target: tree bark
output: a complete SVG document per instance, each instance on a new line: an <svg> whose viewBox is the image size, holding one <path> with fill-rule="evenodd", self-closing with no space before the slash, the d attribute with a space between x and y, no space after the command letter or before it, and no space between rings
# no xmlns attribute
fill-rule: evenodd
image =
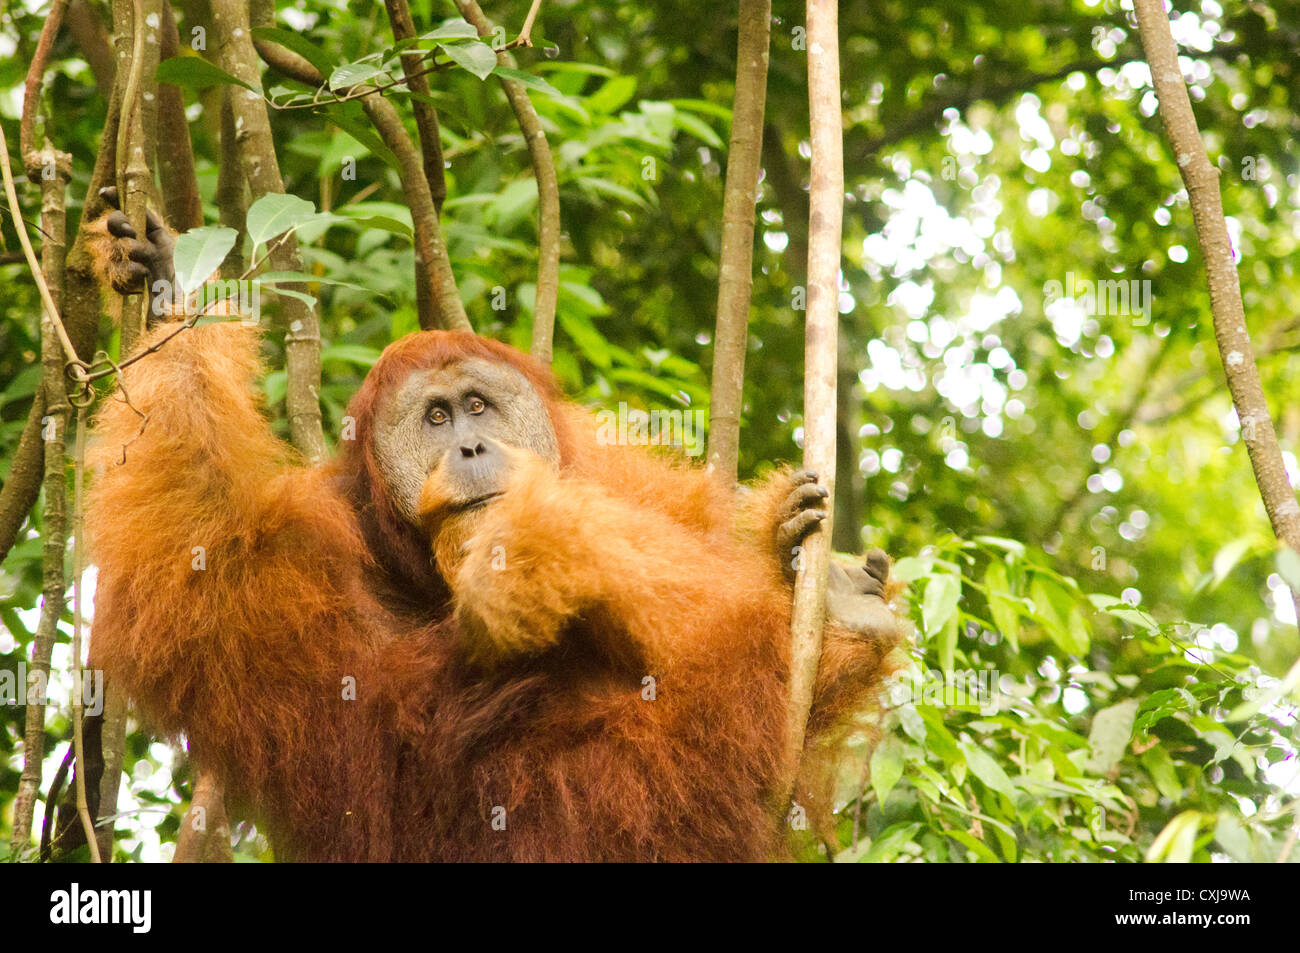
<svg viewBox="0 0 1300 953"><path fill-rule="evenodd" d="M323 433L319 399L321 372L321 345L319 323L315 309L297 298L280 296L281 316L285 331L286 367L287 371L286 410L292 442L308 462L315 463L325 459L327 449ZM244 89L231 89L231 102L244 173L252 198L285 191L273 141L266 106L261 96ZM252 39L248 4L233 0L212 0L212 36L220 66L231 75L252 86L261 88L260 70ZM301 272L303 267L296 237L290 236L284 241L276 242L269 255L272 270Z"/></svg>
<svg viewBox="0 0 1300 953"><path fill-rule="evenodd" d="M522 84L506 77L498 77L518 123L528 151L539 193L539 254L530 351L533 356L549 364L553 356L554 327L558 298L561 227L558 181L551 150L540 120ZM464 18L475 27L481 38L488 38L494 29L475 0L456 0L458 8ZM515 62L508 50L497 50L498 65L514 68ZM536 16L535 4L528 17ZM531 18L525 28L531 30Z"/></svg>
<svg viewBox="0 0 1300 953"><path fill-rule="evenodd" d="M432 95L427 75L420 71L418 57L402 57L402 64L408 90L417 95L412 97L411 102L421 146L424 172L436 213L440 216L442 206L447 194L439 125L437 113L431 103L415 97ZM417 36L407 0L384 0L395 39L400 42Z"/></svg>
<svg viewBox="0 0 1300 953"><path fill-rule="evenodd" d="M174 84L158 84L158 140L166 146L157 150L158 168L166 220L179 232L203 225L203 215L196 174L191 140L182 91ZM176 56L179 51L179 38L177 26L170 3L164 2L162 6L163 17L160 38L160 60Z"/></svg>
<svg viewBox="0 0 1300 953"><path fill-rule="evenodd" d="M153 170L155 164L157 120L157 84L154 78L159 60L159 27L161 23L161 0L114 0L112 5L116 46L119 60L126 69L125 85L122 91L123 127L118 130L115 164L122 210L140 235L145 234L146 212L150 199L155 193ZM121 319L121 354L128 357L145 327L145 312L149 299L147 295L130 295L123 300Z"/></svg>
<svg viewBox="0 0 1300 953"><path fill-rule="evenodd" d="M95 77L96 83L106 98L111 94L115 73L114 53L108 31L96 8L86 0L70 0L65 17L69 33L82 53Z"/></svg>
<svg viewBox="0 0 1300 953"><path fill-rule="evenodd" d="M50 315L41 314L42 388L45 415L41 426L44 455L43 479L45 495L42 529L42 607L33 643L29 675L37 672L48 686L52 651L65 603L66 505L66 433L69 409L64 373L66 356ZM42 179L42 230L41 265L47 286L57 308L62 308L66 252L66 187L70 173L71 156L58 152L47 142L44 151L33 156L40 167L54 166L56 175ZM41 786L45 733L45 699L33 704L27 698L22 769L14 801L11 845L15 854L30 847L34 806Z"/></svg>
<svg viewBox="0 0 1300 953"><path fill-rule="evenodd" d="M730 484L737 480L740 423L743 407L744 376L752 286L754 226L762 151L771 18L771 0L740 0L736 76L724 196L718 293L711 390L708 466Z"/></svg>
<svg viewBox="0 0 1300 953"><path fill-rule="evenodd" d="M834 499L836 431L838 293L844 187L837 0L808 0L806 13L811 156L811 173L804 404L804 468L817 472ZM792 790L804 744L805 732L821 651L830 551L833 517L833 504L823 525L805 541L795 584L792 624L791 681L788 729L790 760L787 793Z"/></svg>
<svg viewBox="0 0 1300 953"><path fill-rule="evenodd" d="M182 820L172 863L231 862L233 858L230 842L230 829L224 805L224 794L222 786L216 775L199 769L195 779L191 806Z"/></svg>
<svg viewBox="0 0 1300 953"><path fill-rule="evenodd" d="M1300 551L1300 506L1289 480L1257 367L1246 322L1239 281L1222 205L1217 168L1210 162L1198 128L1178 62L1178 54L1162 0L1134 0L1139 30L1158 100L1160 115L1187 191L1206 271L1216 341L1223 361L1225 375L1259 491L1276 537L1294 550ZM1292 590L1293 601L1300 619L1300 592Z"/></svg>

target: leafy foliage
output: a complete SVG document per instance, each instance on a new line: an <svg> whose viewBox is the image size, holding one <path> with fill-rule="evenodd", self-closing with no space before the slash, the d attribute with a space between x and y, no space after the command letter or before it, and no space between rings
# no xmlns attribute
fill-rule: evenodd
<svg viewBox="0 0 1300 953"><path fill-rule="evenodd" d="M900 558L917 645L875 750L845 768L834 854L845 860L1273 860L1297 822L1297 629L1287 587L1300 585L1299 561L1276 551L1223 384L1186 197L1160 131L1127 2L901 3L841 4L847 189L841 299L843 364L837 546L881 546ZM399 83L402 52L429 51L446 163L445 240L474 327L526 348L535 294L537 193L523 140L495 76L525 84L555 152L565 227L554 367L569 390L591 405L707 409L722 195L735 55L734 10L701 3L547 5L514 71L443 4L413 2L419 38L394 44L380 4L303 0L277 4L277 28L257 34L294 50L329 80L324 94L267 72L262 79L289 197L268 197L249 212L249 252L292 227L302 246L306 273L260 273L261 284L320 300L325 433L340 434L347 401L385 344L416 328L410 220L391 155L354 100L311 107L312 98L342 99L356 82L379 85L409 121L413 96ZM1248 316L1293 483L1300 430L1297 111L1300 3L1176 0L1175 21L1198 118L1221 175ZM778 5L773 30L741 466L751 476L796 455L801 434L802 282L806 244L806 62L795 8ZM181 19L182 52L158 70L185 93L207 226L180 239L178 265L195 276L217 259L218 92L235 81L186 44L191 24ZM190 789L184 763L136 729L129 734L118 851L153 859L174 836ZM39 381L38 300L24 264L0 264L0 477L5 477ZM48 135L73 156L70 227L80 212L106 105L85 58L62 38L46 84ZM27 658L40 600L42 511L38 503L0 571L0 672ZM17 141L15 103L44 15L9 9L0 73L6 134ZM0 704L0 813L17 787L24 708ZM1139 283L1125 309L1089 308L1060 299L1072 281ZM273 427L285 434L283 345L270 335L265 389ZM67 746L66 707L48 715L46 785ZM237 856L265 860L265 844L244 827ZM67 671L66 631L55 655L55 671ZM977 689L944 697L943 684ZM6 220L3 249L18 247Z"/></svg>

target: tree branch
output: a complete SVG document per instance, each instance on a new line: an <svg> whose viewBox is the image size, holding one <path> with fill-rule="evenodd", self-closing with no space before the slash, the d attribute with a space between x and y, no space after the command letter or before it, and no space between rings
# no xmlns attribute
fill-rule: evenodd
<svg viewBox="0 0 1300 953"><path fill-rule="evenodd" d="M551 150L540 120L522 84L506 77L499 76L504 91L515 115L528 150L538 190L539 206L539 254L530 352L535 357L547 363L552 359L554 326L558 297L561 223L558 182ZM463 17L474 26L481 38L489 37L494 29L475 0L456 0L457 7ZM539 5L534 3L519 38L526 43ZM514 68L515 62L507 48L496 51L498 65Z"/></svg>
<svg viewBox="0 0 1300 953"><path fill-rule="evenodd" d="M808 0L806 11L811 158L811 173L804 402L804 468L817 472L834 499L836 439L838 294L844 187L837 0ZM804 745L805 733L821 652L832 529L833 510L828 508L828 519L804 542L801 563L795 579L788 725L789 763L785 794L793 790Z"/></svg>
<svg viewBox="0 0 1300 953"><path fill-rule="evenodd" d="M362 106L380 136L399 161L399 177L413 222L415 254L415 280L420 326L425 329L436 328L472 330L457 288L441 233L437 212L423 167L423 160L393 104L379 96L368 96L361 99ZM256 38L253 43L264 61L283 75L309 86L321 86L325 79L308 61L276 44Z"/></svg>
<svg viewBox="0 0 1300 953"><path fill-rule="evenodd" d="M230 830L224 806L223 788L216 774L200 769L195 780L191 805L182 821L172 863L229 862L233 859L230 843Z"/></svg>
<svg viewBox="0 0 1300 953"><path fill-rule="evenodd" d="M64 371L67 358L52 316L44 313L41 324L42 391L47 412L42 425L44 453L43 479L45 495L42 529L42 607L33 643L30 673L39 673L43 684L48 684L52 652L65 603L66 501L66 470L65 441L69 409ZM53 176L42 179L42 272L56 307L61 307L65 274L66 244L65 195L72 157L57 155L48 142L40 165L50 162L58 172ZM14 800L11 844L15 853L30 846L34 807L41 785L44 754L46 703L43 699L26 705L23 752L23 766Z"/></svg>
<svg viewBox="0 0 1300 953"><path fill-rule="evenodd" d="M740 422L742 413L745 365L753 276L753 245L763 137L771 19L771 0L739 0L739 30L734 97L724 192L718 292L711 389L708 466L730 485L737 480Z"/></svg>
<svg viewBox="0 0 1300 953"><path fill-rule="evenodd" d="M25 79L24 101L20 124L19 149L29 176L32 175L32 163L30 157L36 152L35 126L44 76L52 49L59 32L67 6L67 0L53 0ZM39 181L35 176L32 181Z"/></svg>
<svg viewBox="0 0 1300 953"><path fill-rule="evenodd" d="M285 330L286 368L287 372L286 409L292 441L309 462L318 462L326 456L319 399L321 375L321 343L318 317L314 308L296 297L280 296L281 320ZM265 102L259 95L243 90L232 90L231 102L245 179L254 200L266 194L282 194L285 190L274 146ZM220 66L228 73L255 88L261 85L260 69L251 34L249 5L238 0L212 0L212 31ZM272 248L270 260L273 270L301 272L303 268L296 238L292 236Z"/></svg>
<svg viewBox="0 0 1300 953"><path fill-rule="evenodd" d="M1300 552L1300 504L1289 481L1257 367L1245 318L1236 266L1222 206L1217 169L1210 161L1198 128L1178 62L1178 53L1162 0L1134 0L1139 29L1159 104L1159 112L1189 197L1198 240L1205 264L1216 340L1258 488L1277 539ZM1300 592L1292 590L1293 599L1300 616Z"/></svg>
<svg viewBox="0 0 1300 953"><path fill-rule="evenodd" d="M69 33L89 65L98 86L106 98L110 97L115 77L114 53L108 32L98 10L85 0L71 0L67 9L65 20Z"/></svg>
<svg viewBox="0 0 1300 953"><path fill-rule="evenodd" d="M160 83L157 90L158 102L158 140L167 146L157 151L159 175L166 219L179 232L203 225L203 218L188 122L181 90L175 84ZM162 24L160 36L160 59L175 57L179 51L178 29L169 1L162 4Z"/></svg>
<svg viewBox="0 0 1300 953"><path fill-rule="evenodd" d="M436 213L440 216L442 206L447 194L444 165L437 112L427 99L431 94L427 74L418 69L418 58L402 56L402 65L408 88L414 95L411 102L421 146L424 170ZM407 0L384 0L396 42L413 39L417 36Z"/></svg>

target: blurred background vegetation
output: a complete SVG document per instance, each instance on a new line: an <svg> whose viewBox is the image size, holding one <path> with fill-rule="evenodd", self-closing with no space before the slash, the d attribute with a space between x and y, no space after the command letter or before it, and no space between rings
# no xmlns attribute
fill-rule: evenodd
<svg viewBox="0 0 1300 953"><path fill-rule="evenodd" d="M840 828L803 837L804 856L862 860L1297 860L1297 686L1282 681L1300 653L1288 583L1300 587L1300 561L1278 556L1224 384L1187 199L1155 114L1155 100L1127 1L1033 0L1012 4L859 0L841 5L846 170L837 549L882 546L898 559L916 629L915 659L877 748L844 768ZM518 66L542 80L530 93L556 155L564 238L554 367L571 394L594 407L707 408L736 29L731 7L669 0L648 4L548 1ZM1300 3L1176 0L1172 16L1199 123L1220 175L1252 335L1293 485L1300 481L1300 277L1294 272L1300 235ZM416 328L409 215L392 165L316 111L270 110L286 190L324 209L371 218L300 232L308 268L340 284L320 284L325 434L337 436L347 400L386 343ZM802 5L777 1L774 16L741 457L742 478L799 455L804 314L793 305L805 270L808 156ZM432 76L448 172L443 228L462 296L476 330L527 348L536 268L537 192L519 130L497 83L456 69ZM4 476L40 381L39 300L7 217L0 255L0 476ZM167 858L191 790L185 761L131 724L119 807L117 856ZM76 41L60 38L44 95L48 135L74 157L69 212L79 214L104 121L106 95ZM392 45L382 5L336 0L277 3L277 26L301 34L341 66ZM0 671L27 656L41 599L40 504L0 570ZM43 22L43 3L3 3L0 120L15 143L24 75ZM219 116L201 74L185 93L206 223L215 225ZM1066 278L1150 282L1149 315L1095 313L1045 292ZM24 708L0 704L0 853L21 763ZM993 703L911 694L927 671L995 671ZM268 336L272 425L285 435L282 342ZM71 733L66 703L47 718L46 786ZM456 13L452 3L412 0L416 28L428 31ZM176 4L183 52L205 14L203 0ZM236 828L239 859L266 857L265 844L247 823ZM484 10L512 34L528 5L491 3ZM405 92L387 93L414 129ZM30 185L23 195L32 222L40 201ZM66 631L54 667L68 670Z"/></svg>

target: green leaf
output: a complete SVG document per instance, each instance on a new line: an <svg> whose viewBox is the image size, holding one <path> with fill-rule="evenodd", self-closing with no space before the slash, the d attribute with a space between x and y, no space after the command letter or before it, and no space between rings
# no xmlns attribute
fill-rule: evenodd
<svg viewBox="0 0 1300 953"><path fill-rule="evenodd" d="M975 853L981 862L998 863L999 859L993 851L981 841L968 832L954 829L943 830L943 833Z"/></svg>
<svg viewBox="0 0 1300 953"><path fill-rule="evenodd" d="M333 278L318 276L303 272L281 271L263 273L257 277L264 285L275 285L283 283L313 283L344 287L369 294L374 292L361 285Z"/></svg>
<svg viewBox="0 0 1300 953"><path fill-rule="evenodd" d="M630 76L616 76L605 83L594 93L584 101L591 113L608 115L613 113L629 101L635 93L637 85L637 78Z"/></svg>
<svg viewBox="0 0 1300 953"><path fill-rule="evenodd" d="M1203 817L1198 811L1189 810L1183 812L1170 821L1152 843L1145 857L1147 862L1186 863L1192 861L1196 837Z"/></svg>
<svg viewBox="0 0 1300 953"><path fill-rule="evenodd" d="M1232 859L1240 863L1249 863L1255 860L1252 842L1247 830L1230 810L1225 809L1219 812L1214 835L1216 841Z"/></svg>
<svg viewBox="0 0 1300 953"><path fill-rule="evenodd" d="M837 861L876 863L892 860L910 844L914 842L922 827L920 823L906 822L890 826L873 840L869 841L864 838L857 846L836 856ZM858 856L852 855L855 850Z"/></svg>
<svg viewBox="0 0 1300 953"><path fill-rule="evenodd" d="M497 65L492 71L498 76L518 82L529 90L536 91L553 98L562 98L564 94L546 81L532 74L518 69Z"/></svg>
<svg viewBox="0 0 1300 953"><path fill-rule="evenodd" d="M206 226L187 231L176 240L174 255L174 265L177 282L183 292L187 294L201 286L221 264L238 239L237 230L219 226Z"/></svg>
<svg viewBox="0 0 1300 953"><path fill-rule="evenodd" d="M194 90L202 90L213 86L226 84L240 86L261 96L262 90L240 80L197 55L186 54L169 58L158 65L155 75L157 82L170 84Z"/></svg>
<svg viewBox="0 0 1300 953"><path fill-rule="evenodd" d="M687 133L717 149L724 149L725 145L723 141L711 127L697 117L688 113L675 112L673 118L673 124Z"/></svg>
<svg viewBox="0 0 1300 953"><path fill-rule="evenodd" d="M941 669L946 677L952 674L954 667L954 661L959 632L959 615L954 612L944 624L937 641L937 650Z"/></svg>
<svg viewBox="0 0 1300 953"><path fill-rule="evenodd" d="M1002 768L993 757L979 747L962 741L961 748L966 758L967 765L971 771L985 786L1014 800L1017 793L1015 786Z"/></svg>
<svg viewBox="0 0 1300 953"><path fill-rule="evenodd" d="M496 53L487 45L481 42L471 43L446 43L440 44L442 50L451 60L481 80L490 75L497 66Z"/></svg>
<svg viewBox="0 0 1300 953"><path fill-rule="evenodd" d="M316 298L309 294L286 288L276 287L274 290L277 295L292 298L301 302L310 308L314 308L318 302Z"/></svg>
<svg viewBox="0 0 1300 953"><path fill-rule="evenodd" d="M281 234L306 222L316 215L315 206L310 202L297 196L283 193L270 193L263 196L251 205L246 216L247 232L255 247L259 246Z"/></svg>
<svg viewBox="0 0 1300 953"><path fill-rule="evenodd" d="M381 73L381 68L378 64L370 62L344 64L334 69L330 74L328 80L328 85L331 90L336 91L343 90L367 81Z"/></svg>
<svg viewBox="0 0 1300 953"><path fill-rule="evenodd" d="M871 784L877 798L878 805L883 808L892 789L902 777L904 765L904 751L903 744L895 734L886 735L876 747L872 754L870 764L870 776Z"/></svg>
<svg viewBox="0 0 1300 953"><path fill-rule="evenodd" d="M1013 652L1019 652L1019 602L1012 596L1006 567L1000 560L995 559L990 561L983 580L986 591L986 596L993 622L998 631L1007 641Z"/></svg>
<svg viewBox="0 0 1300 953"><path fill-rule="evenodd" d="M925 636L933 636L954 616L960 596L961 586L959 576L947 573L932 576L927 583L923 599L922 616Z"/></svg>
<svg viewBox="0 0 1300 953"><path fill-rule="evenodd" d="M1074 605L1070 593L1053 580L1041 574L1036 574L1030 586L1030 597L1034 604L1034 615L1043 626L1051 640L1065 653L1081 656L1087 652L1090 644L1085 621L1078 606ZM1066 619L1062 619L1063 609Z"/></svg>
<svg viewBox="0 0 1300 953"><path fill-rule="evenodd" d="M1089 771L1104 776L1120 761L1131 738L1139 703L1134 699L1129 699L1100 710L1094 716L1088 740L1090 755L1086 763Z"/></svg>
<svg viewBox="0 0 1300 953"><path fill-rule="evenodd" d="M1140 760L1151 777L1161 795L1177 802L1182 796L1183 788L1179 781L1173 760L1161 743L1144 752Z"/></svg>
<svg viewBox="0 0 1300 953"><path fill-rule="evenodd" d="M1023 558L1027 552L1025 544L1016 540L991 536L975 536L974 541L1004 550L1018 558Z"/></svg>
<svg viewBox="0 0 1300 953"><path fill-rule="evenodd" d="M448 18L440 26L429 32L422 35L419 39L429 41L438 41L458 39L478 39L478 33L474 26L462 18Z"/></svg>
<svg viewBox="0 0 1300 953"><path fill-rule="evenodd" d="M400 164L395 155L379 137L372 126L360 116L359 105L355 102L329 104L325 111L325 119L345 132L394 170L400 170Z"/></svg>
<svg viewBox="0 0 1300 953"><path fill-rule="evenodd" d="M933 568L934 560L929 558L915 557L908 557L899 558L892 567L892 576L902 582L909 583L914 582L930 574Z"/></svg>
<svg viewBox="0 0 1300 953"><path fill-rule="evenodd" d="M1209 587L1211 591L1219 586L1251 548L1252 544L1251 540L1247 538L1239 538L1228 543L1219 549L1213 558L1212 567L1212 580Z"/></svg>
<svg viewBox="0 0 1300 953"><path fill-rule="evenodd" d="M367 367L373 366L378 360L381 352L375 348L362 345L350 344L336 344L322 349L321 356L322 362L335 360Z"/></svg>

